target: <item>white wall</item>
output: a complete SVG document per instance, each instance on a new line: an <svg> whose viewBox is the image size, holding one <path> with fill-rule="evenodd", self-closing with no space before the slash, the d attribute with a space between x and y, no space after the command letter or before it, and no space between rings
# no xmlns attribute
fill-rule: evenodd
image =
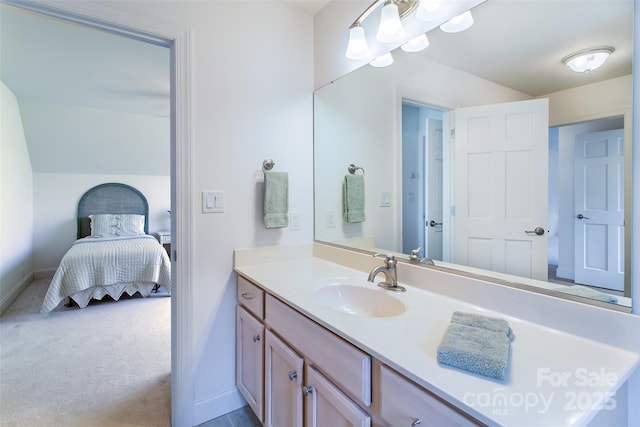
<svg viewBox="0 0 640 427"><path fill-rule="evenodd" d="M170 220L168 212L170 208L170 176L163 176L76 174L34 173L33 177L34 231L33 247L34 253L34 269L37 274L44 276L52 276L64 254L76 239L77 233L77 207L80 197L91 187L108 182L119 182L135 187L144 194L149 205L149 233L170 229Z"/></svg>
<svg viewBox="0 0 640 427"><path fill-rule="evenodd" d="M2 123L0 127L0 207L0 276L0 314L7 308L23 287L29 283L33 274L32 246L33 224L32 172L18 104L15 95L0 80L0 110L2 114Z"/></svg>

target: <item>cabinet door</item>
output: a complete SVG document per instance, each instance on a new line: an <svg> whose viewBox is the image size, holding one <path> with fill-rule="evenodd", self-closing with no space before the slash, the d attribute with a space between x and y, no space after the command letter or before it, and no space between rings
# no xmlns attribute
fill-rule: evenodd
<svg viewBox="0 0 640 427"><path fill-rule="evenodd" d="M381 416L389 427L405 427L421 425L460 427L469 427L481 425L452 407L441 401L432 394L406 379L394 371L382 365L380 371L381 395L380 393Z"/></svg>
<svg viewBox="0 0 640 427"><path fill-rule="evenodd" d="M264 325L250 314L242 306L237 306L236 353L236 385L260 421L263 422L263 343Z"/></svg>
<svg viewBox="0 0 640 427"><path fill-rule="evenodd" d="M366 413L343 393L338 388L319 372L312 367L307 365L306 370L306 387L304 387L305 401L306 427L370 427L371 420L368 414Z"/></svg>
<svg viewBox="0 0 640 427"><path fill-rule="evenodd" d="M265 414L264 427L301 427L303 420L302 382L303 376L303 359L268 329L265 334Z"/></svg>

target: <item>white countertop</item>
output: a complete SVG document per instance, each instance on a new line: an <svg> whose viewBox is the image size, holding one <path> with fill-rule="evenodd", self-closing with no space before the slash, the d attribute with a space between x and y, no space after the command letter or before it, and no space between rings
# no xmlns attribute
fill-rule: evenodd
<svg viewBox="0 0 640 427"><path fill-rule="evenodd" d="M313 257L236 266L235 270L306 315L408 377L488 425L521 426L586 426L599 410L597 404L603 397L612 398L604 407L609 408L615 405L615 393L640 364L640 356L636 353L535 324L403 283L407 290L406 294L387 291L367 281L367 273ZM455 310L505 318L516 336L512 344L511 364L505 380L496 380L440 364L436 360L437 348L453 314ZM404 313L394 317L378 318L353 315L322 304L314 295L315 289L337 282L366 287L390 294L406 306Z"/></svg>

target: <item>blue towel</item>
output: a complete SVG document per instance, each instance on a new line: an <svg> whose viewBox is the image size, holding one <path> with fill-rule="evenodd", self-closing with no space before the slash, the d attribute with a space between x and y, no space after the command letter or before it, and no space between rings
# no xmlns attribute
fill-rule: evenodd
<svg viewBox="0 0 640 427"><path fill-rule="evenodd" d="M365 221L364 182L364 175L346 175L343 185L343 211L344 221L348 223L356 223Z"/></svg>
<svg viewBox="0 0 640 427"><path fill-rule="evenodd" d="M570 286L559 286L553 289L555 290L569 294L583 297L611 303L617 303L618 299L616 296L606 293L587 287L579 285L572 285Z"/></svg>
<svg viewBox="0 0 640 427"><path fill-rule="evenodd" d="M507 321L503 319L496 318L475 314L456 311L453 313L451 321L457 323L489 330L506 334L509 339L513 341L514 335Z"/></svg>
<svg viewBox="0 0 640 427"><path fill-rule="evenodd" d="M284 172L276 172L270 171L264 173L264 224L267 229L288 227L288 173Z"/></svg>
<svg viewBox="0 0 640 427"><path fill-rule="evenodd" d="M510 362L511 342L506 333L461 324L453 321L448 327L437 350L437 362L482 375L498 379L504 379Z"/></svg>

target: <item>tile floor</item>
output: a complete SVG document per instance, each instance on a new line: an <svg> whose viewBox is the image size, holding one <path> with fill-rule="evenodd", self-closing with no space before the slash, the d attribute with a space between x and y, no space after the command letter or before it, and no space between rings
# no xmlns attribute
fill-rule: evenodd
<svg viewBox="0 0 640 427"><path fill-rule="evenodd" d="M234 411L214 419L201 424L196 427L261 427L261 424L249 406L245 406Z"/></svg>

